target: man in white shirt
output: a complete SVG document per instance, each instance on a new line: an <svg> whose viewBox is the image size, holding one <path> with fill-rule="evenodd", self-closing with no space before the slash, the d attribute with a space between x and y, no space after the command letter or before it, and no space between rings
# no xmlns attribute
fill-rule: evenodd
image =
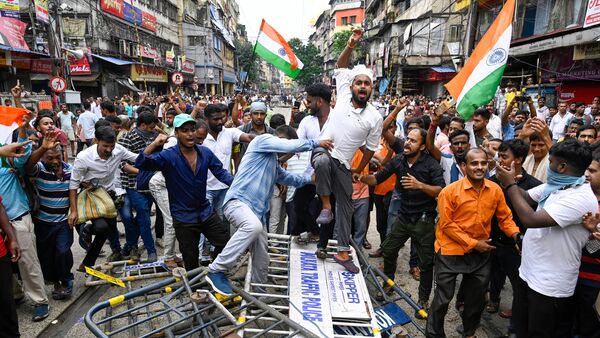
<svg viewBox="0 0 600 338"><path fill-rule="evenodd" d="M550 116L549 108L546 105L546 100L544 96L540 96L537 100L537 104L536 111L537 118L541 119L546 122L549 120Z"/></svg>
<svg viewBox="0 0 600 338"><path fill-rule="evenodd" d="M595 213L598 208L597 201L590 185L583 176L592 159L591 149L573 138L556 144L550 149L550 154L547 183L525 191L516 186L513 170L497 166L496 175L512 201L513 209L527 229L522 245L522 260L519 272L520 280L515 289L513 305L513 323L518 337L570 337L572 328L572 316L574 309L573 297L578 277L582 251L590 233L582 224L582 217L589 213Z"/></svg>
<svg viewBox="0 0 600 338"><path fill-rule="evenodd" d="M84 113L80 115L77 121L78 131L80 130L85 140L85 144L89 147L92 145L92 141L94 137L95 129L95 123L99 120L98 116L90 111L90 105L88 102L84 102L83 105L84 109ZM78 153L79 152L84 149L78 149Z"/></svg>
<svg viewBox="0 0 600 338"><path fill-rule="evenodd" d="M296 236L300 235L305 231L315 235L319 234L320 240L317 247L323 249L327 247L327 242L333 233L333 224L324 224L319 227L316 222L313 210L318 207L315 203L316 190L315 185L309 184L296 189L293 201L293 207L296 220L292 222L290 214L290 227L289 231L292 236ZM316 83L306 88L306 103L310 113L301 120L297 130L298 138L306 140L311 139L320 139L324 130L328 124L331 109L332 91L325 83ZM305 176L312 176L314 172L310 159L312 150L308 155L302 174Z"/></svg>
<svg viewBox="0 0 600 338"><path fill-rule="evenodd" d="M224 128L223 126L227 119L227 115L228 107L223 104L208 104L204 111L204 117L208 127L208 133L203 145L210 149L222 163L224 168L231 173L231 163L232 147L234 143L243 142L249 143L256 135L247 134L236 128ZM207 198L220 217L223 217L222 210L223 201L228 188L228 186L217 179L209 171L207 182Z"/></svg>
<svg viewBox="0 0 600 338"><path fill-rule="evenodd" d="M359 175L369 162L379 145L379 140L382 131L383 119L375 107L368 102L373 90L373 73L363 65L357 65L351 70L346 68L349 64L350 55L362 36L362 29L355 29L346 47L339 57L335 72L337 99L335 108L331 111L330 122L320 138L333 140L334 144L333 151L329 152L322 148L318 148L313 151L312 163L316 174L316 189L324 206L316 222L320 224L327 224L333 222L333 213L330 197L334 194L336 206L336 224L338 247L337 254L333 256L334 260L352 273L358 273L359 269L353 262L349 255L350 245L351 218L353 213L352 190L352 183ZM357 149L364 145L363 158L357 168L351 168L350 164ZM319 252L319 257L323 257L323 252Z"/></svg>
<svg viewBox="0 0 600 338"><path fill-rule="evenodd" d="M565 135L565 130L568 122L573 116L573 114L567 111L567 106L566 102L559 102L558 107L558 113L554 115L550 123L549 128L552 133L552 137L554 144Z"/></svg>
<svg viewBox="0 0 600 338"><path fill-rule="evenodd" d="M65 104L61 104L61 111L57 114L59 121L61 130L67 135L70 142L73 157L77 156L76 155L75 140L75 123L77 118L75 116L72 112L68 110L68 106Z"/></svg>
<svg viewBox="0 0 600 338"><path fill-rule="evenodd" d="M121 167L121 162L127 160L134 163L138 155L117 144L114 130L108 126L98 128L95 132L96 143L78 154L74 162L69 188L70 211L68 221L71 228L78 224L77 196L79 188L94 186L101 187L111 195L118 195L117 191L120 187L118 171ZM78 269L81 272L85 272L84 266L93 267L110 232L116 232L116 217L114 218L100 218L92 220L91 225L84 225L80 231L80 241L91 242L86 255ZM131 166L127 165L123 170L137 170ZM92 243L91 235L96 235Z"/></svg>
<svg viewBox="0 0 600 338"><path fill-rule="evenodd" d="M91 106L91 112L95 114L99 119L103 117L102 114L102 107L101 109L102 98L100 97L98 97L94 100L92 97Z"/></svg>

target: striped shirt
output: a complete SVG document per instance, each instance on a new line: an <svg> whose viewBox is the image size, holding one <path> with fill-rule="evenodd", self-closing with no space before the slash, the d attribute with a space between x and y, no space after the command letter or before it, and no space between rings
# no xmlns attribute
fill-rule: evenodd
<svg viewBox="0 0 600 338"><path fill-rule="evenodd" d="M41 160L29 175L33 177L33 182L38 192L39 204L39 209L34 216L37 220L48 223L56 223L66 221L69 209L69 189L70 179L73 167L69 164L63 162L63 178L57 177L54 172L47 169Z"/></svg>

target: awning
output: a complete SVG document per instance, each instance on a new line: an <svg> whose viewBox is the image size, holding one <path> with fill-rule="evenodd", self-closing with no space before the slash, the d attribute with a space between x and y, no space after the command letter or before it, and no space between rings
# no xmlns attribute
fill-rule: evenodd
<svg viewBox="0 0 600 338"><path fill-rule="evenodd" d="M223 80L224 82L233 83L237 82L237 80L235 74L231 72L225 71L223 73Z"/></svg>
<svg viewBox="0 0 600 338"><path fill-rule="evenodd" d="M115 79L119 84L127 88L132 91L137 92L142 92L142 90L136 87L132 80L128 78L129 79Z"/></svg>
<svg viewBox="0 0 600 338"><path fill-rule="evenodd" d="M448 67L431 67L431 70L438 73L456 73L456 71L454 68Z"/></svg>
<svg viewBox="0 0 600 338"><path fill-rule="evenodd" d="M52 77L48 74L30 74L30 80L33 81L46 81L50 79Z"/></svg>
<svg viewBox="0 0 600 338"><path fill-rule="evenodd" d="M6 45L0 44L0 48L1 50L5 50L17 52L27 53L44 56L49 57L49 55L44 53L40 53L35 51L18 48L16 48Z"/></svg>
<svg viewBox="0 0 600 338"><path fill-rule="evenodd" d="M72 81L81 82L94 82L98 80L99 74L91 74L93 75L75 76L71 76Z"/></svg>
<svg viewBox="0 0 600 338"><path fill-rule="evenodd" d="M125 65L135 64L136 62L131 61L127 60L119 59L111 57L98 55L96 54L92 54L92 56L100 59L120 66Z"/></svg>

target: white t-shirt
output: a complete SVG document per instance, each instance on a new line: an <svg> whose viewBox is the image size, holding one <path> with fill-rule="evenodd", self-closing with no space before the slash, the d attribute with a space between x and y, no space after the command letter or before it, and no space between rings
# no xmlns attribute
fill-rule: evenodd
<svg viewBox="0 0 600 338"><path fill-rule="evenodd" d="M500 139L502 139L502 135L501 118L494 114L491 114L491 116L486 128L493 138Z"/></svg>
<svg viewBox="0 0 600 338"><path fill-rule="evenodd" d="M557 140L564 136L565 132L566 123L571 119L573 115L569 112L566 112L563 118L562 116L561 118L560 113L555 114L552 119L550 123L549 128L552 133L552 136L553 140Z"/></svg>
<svg viewBox="0 0 600 338"><path fill-rule="evenodd" d="M548 197L543 208L556 222L558 226L534 229L528 229L524 237L520 275L530 288L537 292L550 297L562 298L573 296L576 285L579 271L582 249L590 234L582 225L582 216L588 212L596 213L598 209L598 204L589 182L580 186L555 192ZM542 184L528 191L530 197L536 202L540 200L546 184Z"/></svg>
<svg viewBox="0 0 600 338"><path fill-rule="evenodd" d="M239 142L239 139L243 132L237 128L223 128L219 133L216 140L213 137L209 132L203 143L203 145L210 149L217 157L222 162L224 169L230 172L230 166L233 142ZM209 169L207 181L207 190L219 190L228 188L228 186L216 179Z"/></svg>
<svg viewBox="0 0 600 338"><path fill-rule="evenodd" d="M74 114L70 111L69 110L66 114L62 111L58 112L58 116L60 120L61 129L65 131L69 130L73 130L73 126L72 123L76 118Z"/></svg>
<svg viewBox="0 0 600 338"><path fill-rule="evenodd" d="M357 149L363 145L368 149L372 151L377 151L379 144L379 140L382 132L383 118L372 104L368 103L365 108L354 108L351 102L352 95L351 90L351 70L343 68L335 70L337 97L336 106L330 113L328 126L324 129L321 139L329 139L333 141L334 147L330 155L344 164L347 169L351 169L350 164Z"/></svg>
<svg viewBox="0 0 600 338"><path fill-rule="evenodd" d="M547 122L550 115L549 108L546 106L542 106L544 107L539 107L536 109L536 113L538 118L543 120L543 121Z"/></svg>
<svg viewBox="0 0 600 338"><path fill-rule="evenodd" d="M85 111L84 113L80 115L76 123L81 126L83 130L83 134L86 139L93 139L95 131L95 123L100 119L95 114L89 111Z"/></svg>
<svg viewBox="0 0 600 338"><path fill-rule="evenodd" d="M307 140L314 139L320 139L324 131L328 124L329 119L325 122L322 129L320 128L319 121L318 117L311 115L303 118L298 127L297 134L299 139L303 139ZM306 164L305 169L303 172L303 176L311 176L314 171L310 162L312 151L308 152L308 160Z"/></svg>

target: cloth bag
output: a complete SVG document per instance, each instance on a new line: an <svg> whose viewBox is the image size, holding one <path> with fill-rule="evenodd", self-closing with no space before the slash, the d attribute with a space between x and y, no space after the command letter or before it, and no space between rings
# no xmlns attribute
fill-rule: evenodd
<svg viewBox="0 0 600 338"><path fill-rule="evenodd" d="M113 200L103 187L91 187L83 190L79 193L77 199L78 223L84 223L89 220L100 218L117 218L117 211Z"/></svg>

